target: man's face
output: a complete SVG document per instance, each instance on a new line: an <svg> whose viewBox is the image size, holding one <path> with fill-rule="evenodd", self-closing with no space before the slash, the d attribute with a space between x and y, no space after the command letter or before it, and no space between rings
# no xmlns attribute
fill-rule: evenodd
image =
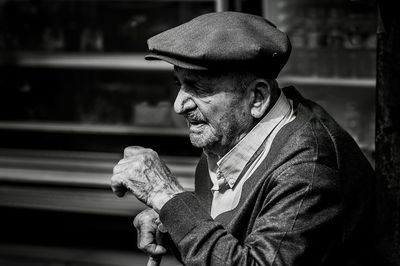
<svg viewBox="0 0 400 266"><path fill-rule="evenodd" d="M240 139L250 131L254 120L250 113L249 94L246 92L241 92L237 87L238 85L232 75L217 75L202 71L194 71L175 67L174 73L176 82L180 89L175 101L174 106L175 112L185 116L189 129L189 134L191 142L195 147L204 148L205 151L213 153L217 155L222 156L241 140Z"/></svg>

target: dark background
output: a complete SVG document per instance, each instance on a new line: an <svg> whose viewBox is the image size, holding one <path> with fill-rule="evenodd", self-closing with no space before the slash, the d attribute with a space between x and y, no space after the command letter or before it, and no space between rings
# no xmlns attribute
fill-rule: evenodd
<svg viewBox="0 0 400 266"><path fill-rule="evenodd" d="M162 69L152 72L124 69L85 69L75 68L22 66L18 64L20 51L53 54L66 53L83 54L142 53L146 48L145 41L135 42L137 38L145 39L160 31L183 22L198 14L209 10L210 6L201 2L172 3L157 1L146 21L141 14L149 5L136 2L134 22L138 23L133 34L124 23L131 18L132 4L127 1L104 1L93 11L89 1L76 1L65 10L62 1L53 5L45 1L25 1L28 5L38 3L42 6L39 17L32 8L19 9L18 4L24 1L1 1L2 5L9 2L0 15L0 118L2 122L56 123L122 126L133 124L139 128L144 126L133 121L131 107L147 99L151 107L163 100L172 102L176 91L168 72ZM88 179L84 186L71 183L20 181L8 177L6 171L17 166L22 170L37 169L46 173L61 165L65 176L73 175L78 171L73 163L80 160L71 158L70 152L88 152L92 157L85 158L86 166L80 166L79 171L107 176L120 156L124 147L132 144L150 147L171 160L177 168L192 169L200 151L192 147L187 137L180 129L165 133L171 125L158 127L150 124L151 132L129 134L72 132L4 127L0 129L0 155L2 171L0 182L0 265L143 265L147 258L136 250L136 233L132 225L134 215L144 207L135 203L132 209L90 209L96 202L83 206L81 211L59 205L55 208L25 206L6 191L20 191L27 202L35 202L35 191L63 192L77 191L77 201L81 195L110 195L111 191L105 183L95 183ZM374 63L377 83L368 89L331 84L320 90L321 84L296 84L303 93L320 102L346 126L349 118L340 116L343 101L362 99L356 115L365 117L353 129L355 135L365 132L360 139L365 154L376 167L376 227L370 229L376 238L377 265L400 265L400 79L400 22L392 1L357 1L343 0L340 4L363 7L376 13L377 47L373 50L376 61L368 59L369 64ZM223 8L263 15L262 1L223 1ZM67 29L65 37L68 41L60 47L55 40L43 46L42 33L47 24ZM93 35L98 27L103 29L103 46L95 42L81 43L82 30L86 29ZM308 1L315 5L331 5L336 1ZM346 63L353 50L341 50ZM56 158L43 154L41 150L58 152ZM320 42L317 50L326 51L328 43ZM164 265L177 265L175 259L167 258ZM49 36L57 39L57 30L49 29ZM297 69L292 61L292 67L284 70L285 75ZM37 151L35 156L26 155L24 150ZM51 196L45 199L48 206L54 204ZM97 199L90 196L82 196L83 201ZM372 135L367 128L371 122L374 126ZM310 65L305 75L317 69ZM182 176L190 175L190 170L182 170ZM40 163L33 161L36 157L47 162ZM333 65L329 60L321 65ZM57 203L68 203L68 198ZM300 9L292 7L289 13ZM17 32L19 37L15 39L11 38ZM97 159L97 153L106 155ZM365 80L359 75L355 80ZM151 21L155 24L140 24ZM313 56L312 52L303 54ZM106 261L102 255L111 259ZM332 70L323 70L332 74Z"/></svg>

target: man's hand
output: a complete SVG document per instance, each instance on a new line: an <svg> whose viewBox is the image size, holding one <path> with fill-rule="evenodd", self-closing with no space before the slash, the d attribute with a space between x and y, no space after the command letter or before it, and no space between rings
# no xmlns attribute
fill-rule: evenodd
<svg viewBox="0 0 400 266"><path fill-rule="evenodd" d="M171 173L167 166L160 159L157 153L153 150L140 147L133 146L125 149L124 152L124 159L120 160L113 170L113 175L111 179L111 185L112 189L117 196L122 197L129 189L137 198L148 206L159 212L166 202L176 194L184 192L184 190L175 177Z"/></svg>
<svg viewBox="0 0 400 266"><path fill-rule="evenodd" d="M159 229L162 227L159 219L159 215L152 209L146 209L140 213L136 216L133 223L137 231L137 245L139 249L146 253L150 256L147 265L152 266L159 265L161 260L162 255L166 254L166 249L162 245L162 234L166 232Z"/></svg>
<svg viewBox="0 0 400 266"><path fill-rule="evenodd" d="M159 215L152 209L146 209L140 213L136 216L133 223L137 231L137 237L138 235L137 244L139 249L148 254L152 256L158 256L166 254L166 249L160 244L162 243L157 243L157 239L156 239L158 227L161 224L159 220Z"/></svg>

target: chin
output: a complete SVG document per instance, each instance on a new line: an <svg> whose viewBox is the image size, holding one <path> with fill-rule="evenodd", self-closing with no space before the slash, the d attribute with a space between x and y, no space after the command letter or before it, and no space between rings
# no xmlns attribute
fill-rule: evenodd
<svg viewBox="0 0 400 266"><path fill-rule="evenodd" d="M199 148L204 148L214 146L215 142L216 142L214 137L209 138L199 134L190 133L189 135L191 143L194 147Z"/></svg>
<svg viewBox="0 0 400 266"><path fill-rule="evenodd" d="M203 148L208 145L205 144L207 143L205 143L201 140L200 140L197 138L190 137L191 144L195 147L198 148Z"/></svg>

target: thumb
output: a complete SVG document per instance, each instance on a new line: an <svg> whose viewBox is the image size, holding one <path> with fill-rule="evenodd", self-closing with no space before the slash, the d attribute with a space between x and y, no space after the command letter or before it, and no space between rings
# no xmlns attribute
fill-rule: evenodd
<svg viewBox="0 0 400 266"><path fill-rule="evenodd" d="M147 266L159 266L161 263L162 256L161 255L159 256L149 256L148 263L147 261Z"/></svg>
<svg viewBox="0 0 400 266"><path fill-rule="evenodd" d="M119 174L115 175L113 175L111 179L111 188L114 193L119 197L123 197L127 191L127 189L125 186L123 182L123 180Z"/></svg>
<svg viewBox="0 0 400 266"><path fill-rule="evenodd" d="M160 245L155 244L153 243L149 243L151 244L147 244L143 249L145 252L151 255L157 256L159 255L163 255L167 253L167 252L166 248Z"/></svg>

